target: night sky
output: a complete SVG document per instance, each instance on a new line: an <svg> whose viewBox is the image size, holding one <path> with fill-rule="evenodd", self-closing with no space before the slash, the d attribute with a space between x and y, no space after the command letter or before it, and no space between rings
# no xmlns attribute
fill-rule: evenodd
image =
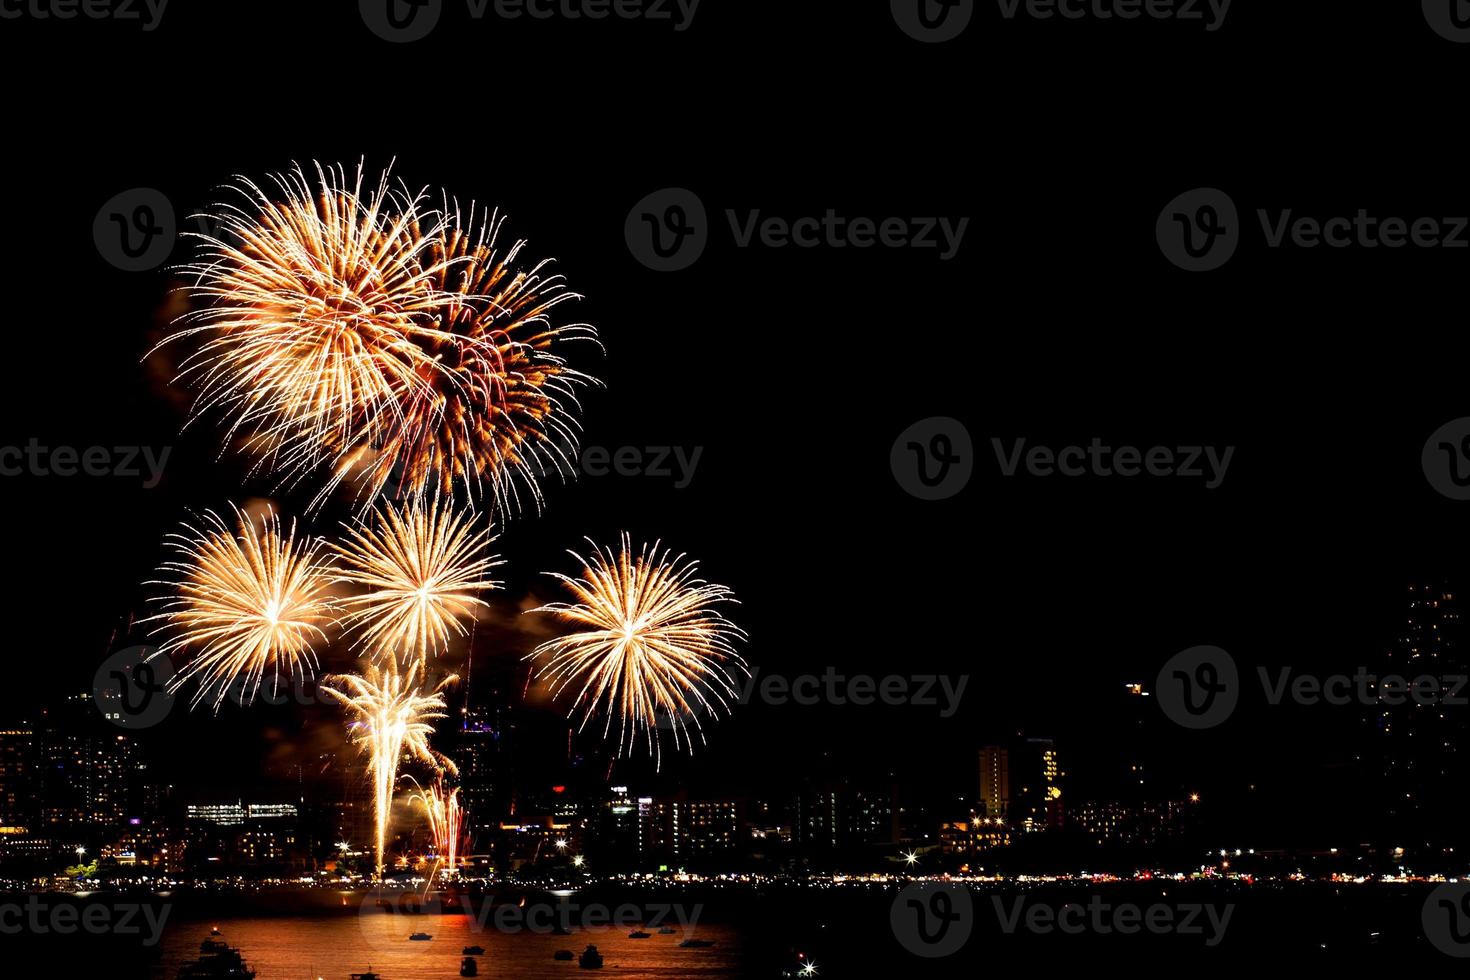
<svg viewBox="0 0 1470 980"><path fill-rule="evenodd" d="M0 66L6 85L6 365L0 445L172 447L163 483L147 490L132 478L7 477L9 682L0 686L0 712L26 717L41 702L86 688L119 622L136 613L162 539L189 511L272 495L206 426L180 433L187 405L145 356L173 308L167 271L123 273L100 257L90 229L101 204L129 187L157 187L182 215L210 204L234 173L260 177L302 161L389 163L403 179L502 207L530 256L554 256L606 346L567 352L607 386L584 398L586 445L703 448L693 481L609 476L549 489L544 513L522 515L502 533L504 619L525 599L552 597L543 570L574 571L563 550L625 530L699 557L707 576L736 590L751 662L765 673L969 674L961 709L747 705L717 727L694 760L666 757L662 783L749 790L834 766L974 790L975 748L1022 727L1084 757L1119 731L1118 690L1187 646L1219 644L1240 662L1350 672L1392 641L1410 578L1466 576L1470 506L1437 495L1419 467L1428 433L1469 411L1460 323L1468 251L1267 249L1254 210L1445 217L1468 211L1455 124L1428 95L1459 89L1464 69L1409 5L1373 27L1374 64L1359 64L1368 27L1329 3L1241 7L1229 29L1000 22L985 4L964 39L930 48L898 33L883 6L704 4L689 32L643 23L458 23L417 44L389 46L366 32L353 5L173 1L161 29L5 21L37 60ZM1219 799L1257 781L1262 812L1300 822L1332 821L1354 798L1340 768L1352 710L1267 710L1252 698L1228 725L1200 736L1158 727L1179 780ZM224 755L248 775L257 757L276 772L339 723L335 713L227 710L216 720L180 712L146 737L161 766L185 774ZM1083 445L1096 436L1113 445L1237 447L1221 488L1193 479L1001 478L990 439ZM934 250L736 247L725 213L820 217L829 207L846 216L970 218L958 256L943 262ZM1154 218L1175 194L1202 185L1227 189L1252 229L1225 269L1191 276L1165 262L1154 239ZM927 503L905 494L889 470L889 447L908 425L934 415L961 419L975 442L975 477L957 498ZM660 274L638 263L624 244L624 220L637 200L665 186L691 188L710 211L710 247L690 269ZM525 640L480 627L476 667L515 658ZM623 764L619 779L654 786L648 765ZM315 519L324 531L348 513L335 505ZM298 515L308 494L272 497Z"/></svg>

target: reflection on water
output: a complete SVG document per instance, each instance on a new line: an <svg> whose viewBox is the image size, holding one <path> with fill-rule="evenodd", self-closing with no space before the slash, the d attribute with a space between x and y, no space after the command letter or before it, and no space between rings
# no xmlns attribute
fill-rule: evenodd
<svg viewBox="0 0 1470 980"><path fill-rule="evenodd" d="M373 970L385 980L422 980L458 977L463 946L481 945L486 952L477 958L480 978L571 978L603 975L628 978L739 977L739 936L729 928L701 923L689 935L675 922L676 932L640 940L628 938L629 928L572 928L570 936L530 932L502 933L493 928L479 929L472 917L463 915L417 916L366 914L362 916L234 919L218 922L224 941L238 949L260 980L347 980L348 974ZM181 923L167 931L157 979L173 980L182 966L198 958L199 943L209 937L209 924L193 926ZM575 962L553 960L556 950L567 949L580 953L589 943L597 945L606 962L602 971L582 971ZM712 948L682 949L678 944L689 936L716 942ZM408 941L408 933L421 930L434 936L430 941Z"/></svg>

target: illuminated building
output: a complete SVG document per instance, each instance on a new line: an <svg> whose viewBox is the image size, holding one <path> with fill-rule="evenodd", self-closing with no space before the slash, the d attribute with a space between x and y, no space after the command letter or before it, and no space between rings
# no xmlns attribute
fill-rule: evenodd
<svg viewBox="0 0 1470 980"><path fill-rule="evenodd" d="M0 731L0 828L18 828L22 830L38 825L39 817L37 739L33 728L28 725L17 725Z"/></svg>
<svg viewBox="0 0 1470 980"><path fill-rule="evenodd" d="M1010 762L1009 751L1001 746L985 746L980 751L980 801L982 814L990 816L1004 818L1008 815L1011 801L1010 775L1009 770Z"/></svg>
<svg viewBox="0 0 1470 980"><path fill-rule="evenodd" d="M1026 738L1011 753L1011 774L1015 795L1010 815L1012 822L1029 832L1060 828L1064 823L1063 788L1066 774L1061 768L1058 753L1053 740L1048 738Z"/></svg>

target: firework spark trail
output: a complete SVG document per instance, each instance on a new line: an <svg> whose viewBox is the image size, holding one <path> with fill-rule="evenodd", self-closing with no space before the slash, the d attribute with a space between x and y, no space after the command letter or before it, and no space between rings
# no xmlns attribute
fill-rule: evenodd
<svg viewBox="0 0 1470 980"><path fill-rule="evenodd" d="M362 167L351 181L342 168L316 166L314 182L300 167L270 180L271 191L240 177L241 203L221 207L218 233L204 236L201 258L187 267L190 294L200 303L159 346L190 337L199 345L180 365L178 377L197 389L191 421L213 412L226 418L226 440L239 440L257 471L272 473L291 486L318 470L329 474L310 505L314 511L344 482L365 506L384 492L411 498L462 487L507 514L520 508L522 489L540 506L540 476L571 473L579 436L576 390L595 380L570 368L555 349L562 341L597 338L589 324L552 325L549 314L561 302L579 298L541 264L517 270L522 241L501 253L496 243L503 219L496 213L426 205L428 194L390 187L386 172L375 188L365 188Z"/></svg>
<svg viewBox="0 0 1470 980"><path fill-rule="evenodd" d="M494 538L488 526L476 527L474 515L442 507L437 496L428 504L419 498L398 506L375 508L369 521L345 525L346 544L333 546L343 561L335 579L367 590L342 601L348 613L342 624L348 632L356 634L357 645L390 657L397 656L410 674L425 670L428 658L446 651L452 631L465 636L465 620L473 620L477 608L489 606L475 593L501 584L487 577L491 569L504 563L488 552Z"/></svg>
<svg viewBox="0 0 1470 980"><path fill-rule="evenodd" d="M619 753L630 751L641 731L655 759L661 755L657 730L661 715L667 719L676 746L694 750L690 722L704 740L698 714L726 710L736 694L729 669L749 674L747 666L733 646L746 635L716 608L717 604L736 601L728 588L697 579L697 562L659 550L658 542L634 554L627 534L623 534L619 552L593 545L588 559L572 553L584 566L580 578L551 573L570 590L576 602L544 605L530 612L548 612L573 625L575 631L541 644L526 659L538 659L537 676L549 678L553 697L570 688L575 690L571 713L583 710L581 729L602 709L606 711L605 737L616 714L619 720Z"/></svg>
<svg viewBox="0 0 1470 980"><path fill-rule="evenodd" d="M373 781L377 874L382 877L387 834L400 763L405 755L423 762L440 771L457 772L451 760L434 751L429 744L434 721L446 717L443 691L458 678L450 675L427 694L396 670L369 667L364 675L335 675L326 679L322 689L341 703L353 719L348 726L354 742L367 757L368 772Z"/></svg>
<svg viewBox="0 0 1470 980"><path fill-rule="evenodd" d="M420 786L409 802L422 806L428 819L436 853L442 866L453 872L456 868L464 837L464 812L459 801L460 789L445 787L442 778L437 780L426 790Z"/></svg>
<svg viewBox="0 0 1470 980"><path fill-rule="evenodd" d="M292 680L310 677L316 666L315 644L327 641L325 630L336 614L335 601L329 594L330 580L319 540L297 540L294 522L283 532L279 515L273 512L258 523L234 506L235 530L218 514L207 511L200 527L185 524L182 531L168 536L164 543L178 557L163 564L160 578L144 583L164 589L154 599L161 611L143 620L160 623L153 632L169 635L155 655L193 652L189 663L170 683L173 691L195 676L201 681L190 706L195 706L212 693L216 712L234 683L242 683L242 700L248 704L256 694L268 668L272 671L274 691L284 668Z"/></svg>

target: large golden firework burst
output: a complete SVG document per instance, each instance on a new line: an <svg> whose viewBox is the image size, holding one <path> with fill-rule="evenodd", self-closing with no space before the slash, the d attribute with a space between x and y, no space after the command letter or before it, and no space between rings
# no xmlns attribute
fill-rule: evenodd
<svg viewBox="0 0 1470 980"><path fill-rule="evenodd" d="M364 505L381 494L407 498L462 488L507 513L541 499L538 480L549 472L570 473L578 441L576 390L593 379L568 367L559 352L562 341L597 338L589 324L552 324L550 313L560 303L577 298L543 262L519 269L521 241L502 251L497 242L503 220L497 213L428 204L428 194L391 186L388 174L367 186L361 166L351 180L342 168L316 166L314 179L299 167L267 181L268 189L242 178L235 189L242 201L221 208L197 260L185 267L196 306L163 343L192 338L198 347L182 362L178 377L196 387L193 419L215 411L226 419L227 437L240 445L260 469L291 485L313 473L324 476L312 510L344 483Z"/></svg>
<svg viewBox="0 0 1470 980"><path fill-rule="evenodd" d="M551 573L568 588L576 601L551 603L530 611L551 613L573 626L575 631L542 644L526 658L538 660L537 675L549 679L553 696L574 689L571 713L582 712L582 728L601 710L605 711L604 737L610 730L614 715L619 719L619 752L630 750L641 732L655 758L660 755L658 730L671 730L676 747L694 748L690 725L704 739L699 716L728 709L735 692L732 673L749 671L733 645L746 637L716 606L736 601L728 588L697 578L698 563L660 548L658 542L634 552L627 534L623 534L618 552L594 544L588 558L571 553L584 566L580 578Z"/></svg>
<svg viewBox="0 0 1470 980"><path fill-rule="evenodd" d="M503 563L488 551L494 539L488 526L477 526L474 515L441 506L438 496L428 502L418 497L399 506L387 505L375 509L366 521L345 525L345 544L333 546L342 561L336 579L363 589L342 601L348 613L342 623L356 638L356 643L376 657L395 657L411 672L423 670L429 657L446 651L452 633L464 634L477 609L487 605L476 593L500 585L488 577L491 569Z"/></svg>
<svg viewBox="0 0 1470 980"><path fill-rule="evenodd" d="M161 577L146 584L163 587L155 600L161 612L144 620L158 622L155 632L167 635L158 655L189 654L190 660L171 682L175 690L193 677L200 679L194 705L212 695L216 711L235 684L246 704L253 699L268 670L277 685L283 672L293 680L310 677L317 664L315 647L327 640L326 631L337 611L329 590L331 581L319 540L297 538L294 521L284 530L279 515L273 512L258 521L234 507L234 525L209 510L198 527L188 524L164 540L176 557L161 566Z"/></svg>

